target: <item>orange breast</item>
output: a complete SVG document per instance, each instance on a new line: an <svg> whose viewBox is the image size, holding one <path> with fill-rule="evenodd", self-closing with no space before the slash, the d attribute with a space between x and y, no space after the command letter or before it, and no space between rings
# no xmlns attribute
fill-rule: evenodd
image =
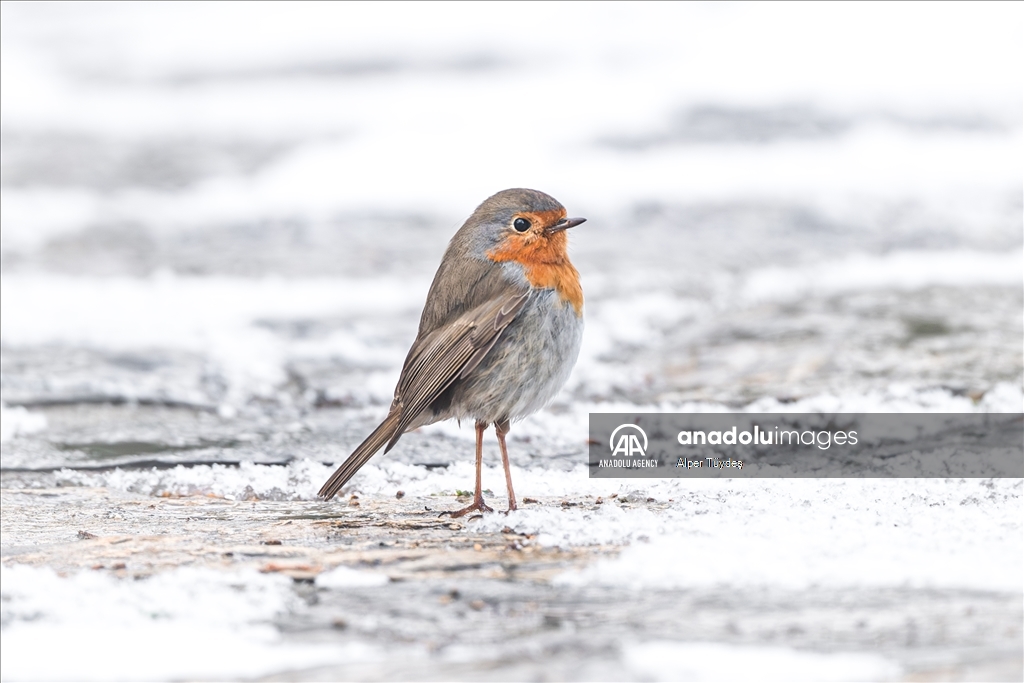
<svg viewBox="0 0 1024 683"><path fill-rule="evenodd" d="M578 315L582 315L583 295L578 272L569 260L566 248L568 235L564 231L549 235L512 235L500 246L488 252L487 256L496 262L514 261L523 265L526 278L532 286L537 288L554 289L559 295L562 301L571 304Z"/></svg>

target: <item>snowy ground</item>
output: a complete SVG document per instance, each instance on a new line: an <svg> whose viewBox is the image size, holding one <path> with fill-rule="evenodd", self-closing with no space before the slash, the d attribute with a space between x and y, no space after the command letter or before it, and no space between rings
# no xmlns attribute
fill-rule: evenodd
<svg viewBox="0 0 1024 683"><path fill-rule="evenodd" d="M1021 680L1024 553L1022 480L597 481L585 476L589 411L1024 412L1020 7L1012 6L534 6L190 5L2 6L2 168L0 312L3 679L240 679ZM513 427L510 445L521 512L455 522L443 515L472 484L472 429L448 423L424 428L369 464L335 502L315 501L320 483L383 416L434 268L454 228L489 193L517 185L546 190L588 221L570 236L587 299L584 350L568 385L549 408ZM484 487L504 491L491 440Z"/></svg>

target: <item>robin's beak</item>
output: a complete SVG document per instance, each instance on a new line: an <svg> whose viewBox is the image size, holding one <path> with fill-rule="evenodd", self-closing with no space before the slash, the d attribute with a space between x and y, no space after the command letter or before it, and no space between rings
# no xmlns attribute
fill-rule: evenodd
<svg viewBox="0 0 1024 683"><path fill-rule="evenodd" d="M588 219L584 218L563 218L553 225L547 228L546 233L551 234L569 229L584 223Z"/></svg>

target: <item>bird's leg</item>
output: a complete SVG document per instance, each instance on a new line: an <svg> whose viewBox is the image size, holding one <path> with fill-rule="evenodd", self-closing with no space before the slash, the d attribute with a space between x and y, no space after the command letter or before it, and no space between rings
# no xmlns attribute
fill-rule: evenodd
<svg viewBox="0 0 1024 683"><path fill-rule="evenodd" d="M488 425L484 422L477 421L475 424L476 436L476 476L474 502L470 505L455 512L451 513L451 517L461 517L473 511L488 512L493 512L493 509L486 505L483 499L481 474L482 464L483 435Z"/></svg>
<svg viewBox="0 0 1024 683"><path fill-rule="evenodd" d="M517 509L517 503L512 483L507 448L505 438L510 429L510 424L508 419L495 423L495 427L496 435L498 439L507 486L509 506L509 512L513 511Z"/></svg>

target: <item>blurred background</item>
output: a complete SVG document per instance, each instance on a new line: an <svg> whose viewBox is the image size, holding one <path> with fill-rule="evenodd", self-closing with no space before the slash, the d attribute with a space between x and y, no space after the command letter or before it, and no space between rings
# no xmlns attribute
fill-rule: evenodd
<svg viewBox="0 0 1024 683"><path fill-rule="evenodd" d="M985 4L805 7L798 5L514 5L202 4L4 5L2 137L3 393L7 404L106 397L176 402L223 408L332 402L387 404L432 274L449 237L481 200L506 186L541 188L590 221L571 238L587 297L587 346L570 386L577 399L646 402L708 400L740 405L759 399L885 391L894 384L982 396L1003 381L1020 393L1022 190L1020 8Z"/></svg>
<svg viewBox="0 0 1024 683"><path fill-rule="evenodd" d="M582 466L589 411L723 410L860 412L1024 410L1024 263L1022 107L1024 11L1019 3L926 4L412 3L3 3L0 24L0 376L4 488L97 487L147 496L211 494L231 500L310 501L324 478L384 415L433 274L450 237L483 198L508 186L542 189L588 221L569 237L586 296L585 346L568 385L549 408L513 429L512 457L536 495L565 496L586 486ZM1020 640L1020 481L988 496L941 488L863 493L863 517L851 516L849 557L882 558L891 585L967 587L986 572L1001 592L984 604L949 597L949 610L975 609L970 638L920 636L919 626L826 628L814 621L777 638L823 651L839 642L914 647L923 638L938 652ZM751 487L743 507L726 507L670 489L679 515L606 519L610 536L593 536L584 521L559 531L571 513L523 524L551 530L559 547L626 544L671 532L690 513L741 514L751 524L841 496L806 481L785 495ZM470 485L469 471L437 465L469 466L472 429L432 425L368 467L350 490L393 497L394 481L420 477L420 496ZM772 554L709 539L704 556L753 568L728 590L767 582L801 591L847 566L833 552L834 528L790 544L799 578L759 574ZM894 534L880 551L866 542L883 498L893 519L983 499L978 517L941 517L942 544ZM680 678L673 650L653 644L617 659L619 669L563 670L557 675ZM809 678L854 671L877 680L916 670L912 656L898 664L826 661ZM622 565L636 575L688 555L692 537ZM713 639L737 640L728 599L721 612L692 621ZM689 652L708 678L732 655L712 649ZM26 602L60 592L34 575L20 574ZM894 597L924 620L934 595ZM207 677L213 669L176 669L174 662L145 675ZM998 669L971 669L1019 678L1020 662L997 654ZM5 625L63 606L5 611ZM44 676L25 658L4 677ZM989 519L1002 520L979 551L977 527ZM14 534L5 502L5 549L29 542ZM413 618L406 616L374 634L380 644ZM596 611L595 624L644 623ZM583 626L568 648L576 657L589 639ZM58 534L63 523L54 518L39 533ZM448 676L484 675L472 668L446 670ZM666 615L661 636L683 626ZM646 608L677 604L653 594ZM231 592L217 582L206 601ZM276 660L251 676L287 666ZM80 616L96 606L66 608Z"/></svg>

